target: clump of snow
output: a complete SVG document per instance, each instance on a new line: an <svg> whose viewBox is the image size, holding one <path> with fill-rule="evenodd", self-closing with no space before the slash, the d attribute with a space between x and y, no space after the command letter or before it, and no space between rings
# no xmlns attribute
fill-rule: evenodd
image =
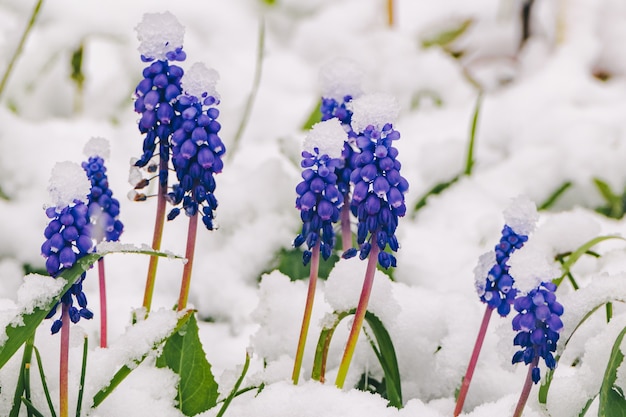
<svg viewBox="0 0 626 417"><path fill-rule="evenodd" d="M542 282L546 282L560 276L562 270L554 257L559 254L573 252L585 243L598 236L600 229L599 224L587 214L580 212L562 212L552 217L537 228L533 235L523 247L512 254L508 262L510 267L509 271L511 276L515 279L516 286L521 292L526 292L536 287Z"/></svg>
<svg viewBox="0 0 626 417"><path fill-rule="evenodd" d="M109 142L106 138L100 137L92 137L86 144L84 148L83 153L88 157L94 157L98 156L104 159L108 159L110 156L110 146Z"/></svg>
<svg viewBox="0 0 626 417"><path fill-rule="evenodd" d="M140 43L138 50L140 54L148 58L153 58L159 60L166 60L166 53L175 51L178 48L182 48L185 30L184 26L180 24L174 15L168 11L163 13L148 13L144 14L142 21L136 26L137 36Z"/></svg>
<svg viewBox="0 0 626 417"><path fill-rule="evenodd" d="M334 118L314 124L304 141L303 146L303 150L313 153L316 147L321 155L325 154L333 158L340 158L344 143L348 137L339 120Z"/></svg>
<svg viewBox="0 0 626 417"><path fill-rule="evenodd" d="M347 104L347 108L353 112L352 121L352 127L356 133L362 133L370 124L379 130L387 123L394 123L399 114L400 108L399 104L395 97L382 93L375 93L365 95L353 100Z"/></svg>
<svg viewBox="0 0 626 417"><path fill-rule="evenodd" d="M58 162L53 168L48 188L51 206L55 207L59 210L70 205L76 200L87 202L87 196L90 192L91 184L81 166L73 162L66 161L64 162Z"/></svg>
<svg viewBox="0 0 626 417"><path fill-rule="evenodd" d="M341 103L347 95L352 96L353 99L358 97L362 94L361 85L364 73L355 62L346 58L336 58L326 62L321 68L319 74L319 81L322 97L334 99Z"/></svg>
<svg viewBox="0 0 626 417"><path fill-rule="evenodd" d="M545 244L535 243L531 239L523 247L515 251L509 259L509 273L515 280L515 287L524 294L539 286L543 282L547 282L560 276L561 270L554 260L553 252Z"/></svg>
<svg viewBox="0 0 626 417"><path fill-rule="evenodd" d="M357 307L363 284L367 262L356 258L338 260L326 281L325 294L325 299L334 310L339 312L346 311ZM392 323L398 315L400 308L393 294L392 287L392 282L382 271L376 270L367 310L374 314L384 323Z"/></svg>
<svg viewBox="0 0 626 417"><path fill-rule="evenodd" d="M137 245L130 243L122 243L118 241L103 241L98 244L96 249L99 254L105 255L109 253L137 253L154 252L155 250L150 246L146 244ZM165 254L168 259L182 259L185 264L187 259L168 250L159 250L158 252Z"/></svg>
<svg viewBox="0 0 626 417"><path fill-rule="evenodd" d="M217 82L220 78L219 74L215 69L207 67L204 63L196 62L186 71L181 80L181 84L184 92L189 95L199 98L207 96L207 95L215 98L219 100L219 95L216 89Z"/></svg>
<svg viewBox="0 0 626 417"><path fill-rule="evenodd" d="M539 217L535 203L530 200L527 196L523 195L514 198L509 206L505 209L504 213L505 222L516 234L526 236L530 235L534 230Z"/></svg>
<svg viewBox="0 0 626 417"><path fill-rule="evenodd" d="M478 296L482 296L485 292L486 280L492 267L496 264L496 258L495 251L488 251L480 256L477 264L473 271L474 272L475 286Z"/></svg>
<svg viewBox="0 0 626 417"><path fill-rule="evenodd" d="M67 282L62 278L54 278L37 274L30 274L24 277L23 283L17 291L17 301L14 308L4 310L0 317L0 328L4 329L0 335L0 345L2 345L7 341L6 326L23 326L23 315L32 313L36 309L46 308L50 303L52 299L58 295Z"/></svg>
<svg viewBox="0 0 626 417"><path fill-rule="evenodd" d="M143 179L143 176L141 171L138 167L133 164L135 163L131 161L131 165L129 169L128 182L134 187L138 185Z"/></svg>

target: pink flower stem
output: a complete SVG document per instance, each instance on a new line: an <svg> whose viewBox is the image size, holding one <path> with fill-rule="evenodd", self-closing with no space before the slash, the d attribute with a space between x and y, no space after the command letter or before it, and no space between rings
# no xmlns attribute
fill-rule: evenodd
<svg viewBox="0 0 626 417"><path fill-rule="evenodd" d="M490 319L491 316L494 309L487 305L485 311L479 331L475 343L474 347L468 366L466 373L462 381L462 384L457 399L456 406L454 412L454 417L456 417L461 413L470 385L478 359L484 340Z"/></svg>
<svg viewBox="0 0 626 417"><path fill-rule="evenodd" d="M320 253L320 244L319 240L312 250L312 253L310 263L310 272L307 296L300 333L292 375L293 385L297 385L299 378L308 331L314 302L316 284L318 277Z"/></svg>
<svg viewBox="0 0 626 417"><path fill-rule="evenodd" d="M373 284L376 267L378 260L378 256L379 250L378 245L374 243L369 254L367 266L359 302L357 306L353 323L339 368L335 383L338 388L343 388L344 384L350 364L363 323Z"/></svg>
<svg viewBox="0 0 626 417"><path fill-rule="evenodd" d="M107 347L107 307L106 294L105 271L104 256L98 260L99 285L100 301L100 347L105 348Z"/></svg>
<svg viewBox="0 0 626 417"><path fill-rule="evenodd" d="M178 303L177 310L180 311L186 308L190 288L190 284L193 264L196 240L198 219L198 215L197 213L190 217L189 216L189 221L187 239L187 243L185 256L187 260L184 266L180 293Z"/></svg>
<svg viewBox="0 0 626 417"><path fill-rule="evenodd" d="M69 362L69 342L70 330L69 307L66 303L62 303L62 314L61 318L62 322L61 333L60 358L60 377L59 381L60 393L60 417L68 417L68 384Z"/></svg>
<svg viewBox="0 0 626 417"><path fill-rule="evenodd" d="M521 417L524 408L528 399L531 390L533 385L532 376L532 370L536 367L538 363L539 358L537 355L529 365L528 370L525 382L516 407L513 417Z"/></svg>
<svg viewBox="0 0 626 417"><path fill-rule="evenodd" d="M348 195L344 195L344 203L341 210L340 215L341 226L342 248L343 252L347 251L347 250L352 248L352 235L350 227L350 199Z"/></svg>
<svg viewBox="0 0 626 417"><path fill-rule="evenodd" d="M157 209L155 219L155 223L153 235L152 248L157 251L160 250L164 226L166 205L167 184L161 184L160 179L159 180L159 187L157 197ZM147 315L150 311L154 289L159 256L151 256L150 259L144 295L143 305ZM159 171L168 170L168 163L167 159L160 159Z"/></svg>

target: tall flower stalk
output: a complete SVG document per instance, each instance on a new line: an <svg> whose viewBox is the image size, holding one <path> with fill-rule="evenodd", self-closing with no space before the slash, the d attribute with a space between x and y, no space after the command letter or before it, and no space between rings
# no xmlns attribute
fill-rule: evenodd
<svg viewBox="0 0 626 417"><path fill-rule="evenodd" d="M370 296L377 264L386 269L396 266L396 259L391 252L397 252L399 245L395 233L398 223L398 218L404 216L406 212L404 196L410 185L400 173L401 163L397 160L398 150L392 143L400 138L400 133L394 129L392 124L399 113L399 107L395 98L382 94L372 94L363 96L350 102L348 107L352 112L352 127L358 135L355 142L360 152L356 158L356 164L351 174L350 181L354 185L350 209L357 219L357 239L360 260L368 259L362 292L357 306L353 323L339 368L336 380L336 384L339 388L343 387L362 326ZM357 250L345 252L344 257L356 256Z"/></svg>
<svg viewBox="0 0 626 417"><path fill-rule="evenodd" d="M65 162L56 164L53 170L49 188L52 205L46 209L46 215L50 220L44 232L45 240L41 248L42 254L46 259L46 270L54 278L58 277L63 271L72 267L76 261L90 252L92 248L92 225L89 221L87 199L90 188L90 184L82 168L77 164ZM53 335L61 330L60 363L59 385L60 389L60 417L68 417L68 374L70 322L76 323L82 318L91 319L93 314L87 307L87 299L82 289L82 282L87 274L83 273L78 280L61 298L61 317L55 320L50 328ZM46 317L51 318L56 314L58 303Z"/></svg>
<svg viewBox="0 0 626 417"><path fill-rule="evenodd" d="M114 198L108 182L107 170L104 163L109 156L109 143L105 138L94 137L85 145L84 154L89 158L81 164L91 184L90 192L88 196L88 214L92 229L91 236L96 245L104 241L113 242L118 241L123 229L123 223L119 220L120 204L118 200ZM107 347L107 312L106 289L105 260L103 256L98 261L98 268L100 300L100 347Z"/></svg>
<svg viewBox="0 0 626 417"><path fill-rule="evenodd" d="M309 284L301 328L292 375L293 384L298 383L313 306L318 275L320 254L323 259L329 258L335 245L335 233L332 225L339 220L340 210L343 200L337 186L338 177L335 171L341 163L341 150L346 138L346 133L337 119L331 119L314 125L310 133L305 139L301 165L303 169L302 175L303 181L296 186L296 207L300 210L303 223L301 233L294 239L294 246L299 247L306 243L307 248L303 253L303 261L304 265L310 264Z"/></svg>
<svg viewBox="0 0 626 417"><path fill-rule="evenodd" d="M172 220L180 214L181 208L189 218L186 251L187 262L184 267L179 298L177 305L178 311L186 308L190 287L197 232L198 216L202 216L202 222L207 230L214 230L214 212L219 204L214 194L216 186L214 176L223 170L223 159L226 149L218 134L222 126L217 120L220 111L216 107L219 103L219 96L214 87L220 75L214 70L207 68L204 64L196 63L189 70L181 81L184 92L179 98L175 108L181 115L181 125L173 132L171 141L172 149L172 161L178 182L166 196L167 200L175 206L168 214L168 220Z"/></svg>
<svg viewBox="0 0 626 417"><path fill-rule="evenodd" d="M467 369L460 388L454 412L455 417L461 413L465 402L492 314L495 309L501 317L505 317L510 313L512 305L517 294L517 290L514 286L515 279L509 274L509 266L508 261L513 252L521 248L528 239L528 236L534 229L538 216L535 206L531 201L523 197L517 197L504 212L505 221L500 240L493 250L482 255L477 266L474 271L476 288L481 301L485 304L485 310Z"/></svg>
<svg viewBox="0 0 626 417"><path fill-rule="evenodd" d="M168 177L170 150L170 137L180 124L180 114L176 109L176 101L182 91L180 81L184 73L182 68L170 62L185 61L186 55L182 48L184 28L170 12L145 14L142 21L136 28L140 44L139 49L142 61L151 63L143 71L143 78L135 88L135 112L142 114L138 124L139 131L145 135L142 155L133 165L137 167L153 169L156 164L158 172L157 206L152 243L153 250L160 250L166 209L166 196L168 192ZM150 311L158 262L158 256L151 256L149 264L143 303L146 313ZM153 163L153 159L158 155L158 164ZM141 187L146 186L148 181L141 181Z"/></svg>

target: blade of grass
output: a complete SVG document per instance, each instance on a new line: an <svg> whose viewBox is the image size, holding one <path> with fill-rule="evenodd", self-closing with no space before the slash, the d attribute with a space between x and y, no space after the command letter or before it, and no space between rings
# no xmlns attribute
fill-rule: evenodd
<svg viewBox="0 0 626 417"><path fill-rule="evenodd" d="M87 361L88 351L88 338L84 336L83 350L83 354L81 367L80 384L78 394L76 413L76 417L80 417L81 415L82 402L84 393L84 388L85 382Z"/></svg>
<svg viewBox="0 0 626 417"><path fill-rule="evenodd" d="M34 352L36 357L41 381L44 392L49 408L51 417L56 417L56 415L48 387L46 379L40 354L37 348L34 345Z"/></svg>

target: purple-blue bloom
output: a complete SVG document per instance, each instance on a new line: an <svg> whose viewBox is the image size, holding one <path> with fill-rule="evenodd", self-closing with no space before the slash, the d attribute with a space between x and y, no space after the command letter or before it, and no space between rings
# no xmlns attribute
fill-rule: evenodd
<svg viewBox="0 0 626 417"><path fill-rule="evenodd" d="M156 145L159 144L159 156L161 160L169 161L169 137L180 125L180 113L176 111L175 104L178 97L182 92L181 79L184 73L183 69L179 66L170 64L169 61L183 61L186 57L181 47L173 51L167 53L167 60L156 60L142 56L142 61L153 62L143 70L143 78L138 84L135 90L135 112L142 114L138 124L140 132L146 135L143 144L143 153L141 158L134 164L139 167L144 167L151 161L156 150ZM160 170L159 175L161 185L167 184L167 170Z"/></svg>
<svg viewBox="0 0 626 417"><path fill-rule="evenodd" d="M514 339L514 345L522 348L513 355L512 363L523 362L528 365L542 357L547 367L551 369L555 368L556 362L552 352L556 352L556 346L563 324L560 318L564 310L562 305L556 299L555 291L557 287L553 282L543 282L536 288L531 290L528 294L517 297L514 302L514 307L518 314L512 319L512 329L518 332ZM535 365L531 372L533 382L537 383L540 379L540 369Z"/></svg>
<svg viewBox="0 0 626 417"><path fill-rule="evenodd" d="M91 232L91 236L96 242L100 242L104 240L112 242L118 241L120 236L123 231L123 223L119 220L120 204L118 200L114 197L109 185L103 158L99 156L92 156L86 161L81 164L87 175L91 183L90 193L88 196L88 213L89 219L92 224Z"/></svg>
<svg viewBox="0 0 626 417"><path fill-rule="evenodd" d="M324 260L329 258L335 245L335 233L332 225L339 220L339 209L343 203L343 198L337 187L337 176L334 171L341 163L340 158L332 158L326 154L320 154L319 148L315 147L312 153L306 150L302 152L302 160L301 165L304 169L302 173L303 181L296 186L296 206L301 212L301 219L303 223L301 233L294 239L294 246L299 247L306 242L308 250L303 252L303 262L305 266L311 260L311 251L319 241L321 254Z"/></svg>
<svg viewBox="0 0 626 417"><path fill-rule="evenodd" d="M223 168L222 158L227 149L218 135L221 126L217 119L220 111L214 106L220 103L217 98L205 93L201 98L190 95L181 96L175 106L177 111L181 113L181 122L179 127L173 132L171 140L172 150L172 160L178 181L167 196L169 202L176 206L181 204L186 215L192 216L201 211L203 223L208 230L213 230L214 211L217 207L218 203L214 193L216 186L214 175L221 172ZM168 220L174 219L180 212L180 208L174 207L168 215Z"/></svg>
<svg viewBox="0 0 626 417"><path fill-rule="evenodd" d="M50 220L44 232L45 240L41 248L42 255L46 258L46 270L51 276L56 278L61 272L74 266L77 260L89 253L93 246L91 235L92 226L89 221L88 212L88 206L81 201L75 199L74 203L58 211L55 207L46 208L46 214ZM82 282L87 274L83 273L78 281L61 297L61 302L69 306L69 315L72 322L76 323L82 318L91 319L93 314L87 307L87 299L82 289ZM53 334L59 331L62 322L59 318L53 324L51 329ZM45 318L51 318L56 314L57 304ZM74 298L79 307L74 307Z"/></svg>
<svg viewBox="0 0 626 417"><path fill-rule="evenodd" d="M489 271L485 280L484 287L481 287L482 293L480 296L481 301L488 304L489 308L495 308L502 317L508 316L518 291L513 287L514 278L509 275L509 266L507 262L512 253L516 250L521 248L528 239L528 236L515 233L511 227L505 225L502 231L501 239L494 249L496 262Z"/></svg>
<svg viewBox="0 0 626 417"><path fill-rule="evenodd" d="M404 216L406 212L404 196L409 187L407 180L400 175L401 163L397 160L398 150L392 146L394 141L400 139L400 133L393 129L392 123L386 123L381 130L372 125L368 125L356 139L356 144L360 150L350 179L354 186L351 204L351 211L358 219L357 234L357 242L360 246L360 258L365 259L368 255L372 245L376 244L380 250L378 257L378 263L385 268L396 265L396 259L392 254L384 251L388 247L394 252L398 251L399 245L395 233L398 223L398 217ZM355 252L346 252L343 257L354 256Z"/></svg>

